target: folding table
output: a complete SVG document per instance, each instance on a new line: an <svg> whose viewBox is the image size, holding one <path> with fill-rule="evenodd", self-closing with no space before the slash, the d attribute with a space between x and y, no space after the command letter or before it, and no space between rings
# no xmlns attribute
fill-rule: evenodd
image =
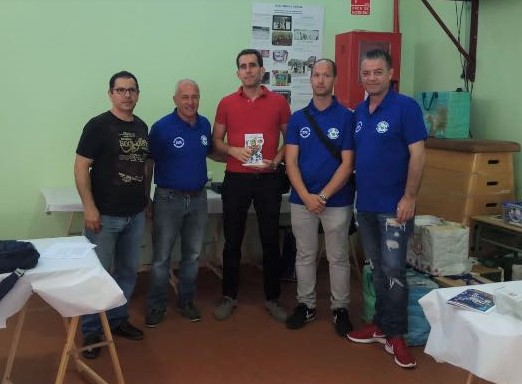
<svg viewBox="0 0 522 384"><path fill-rule="evenodd" d="M88 374L96 383L107 383L78 356L82 349L76 347L74 340L81 315L99 313L104 331L105 339L99 346L108 346L118 384L124 384L123 376L107 319L105 311L122 305L126 302L123 292L103 267L92 249L80 251L81 247L90 244L84 236L70 237L27 240L33 243L41 255L37 266L26 272L0 302L0 328L5 328L7 319L18 312L19 314L6 365L1 384L12 384L11 371L13 365L27 310L27 303L32 294L36 293L64 318L67 334L55 382L59 384L63 383L68 362L71 357L79 371ZM0 274L0 280L8 276L8 274ZM53 254L59 247L63 251Z"/></svg>

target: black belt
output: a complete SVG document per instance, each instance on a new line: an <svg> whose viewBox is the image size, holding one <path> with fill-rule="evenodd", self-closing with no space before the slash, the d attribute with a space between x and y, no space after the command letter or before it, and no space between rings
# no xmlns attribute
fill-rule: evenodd
<svg viewBox="0 0 522 384"><path fill-rule="evenodd" d="M200 195L203 191L203 189L195 190L180 190L167 187L157 186L157 188L168 190L176 194L180 194L180 195L192 197Z"/></svg>

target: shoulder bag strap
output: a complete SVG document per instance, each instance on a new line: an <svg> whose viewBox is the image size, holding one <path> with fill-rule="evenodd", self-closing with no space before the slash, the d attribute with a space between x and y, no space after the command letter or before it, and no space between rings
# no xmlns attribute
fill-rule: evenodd
<svg viewBox="0 0 522 384"><path fill-rule="evenodd" d="M326 137L314 118L310 113L308 106L303 111L309 122L314 130L316 134L332 155L336 159L340 162L342 162L341 152L336 148L334 146Z"/></svg>

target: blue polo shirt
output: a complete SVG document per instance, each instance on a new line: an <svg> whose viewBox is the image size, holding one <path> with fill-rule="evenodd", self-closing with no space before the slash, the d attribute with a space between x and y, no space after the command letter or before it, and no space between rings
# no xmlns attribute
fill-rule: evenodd
<svg viewBox="0 0 522 384"><path fill-rule="evenodd" d="M310 193L320 193L324 186L328 183L341 163L334 158L325 145L321 142L304 113L303 109L294 113L288 122L285 143L299 146L298 166L300 170L304 184ZM354 150L353 137L353 113L339 103L334 96L333 103L323 111L318 110L311 101L308 106L310 113L314 118L326 137L330 140L333 146L341 150ZM345 185L335 194L328 199L327 206L332 207L347 206L353 204L354 194L353 183L349 182ZM289 201L296 204L304 204L298 194L292 189Z"/></svg>
<svg viewBox="0 0 522 384"><path fill-rule="evenodd" d="M409 97L390 90L373 113L369 114L369 99L363 102L355 109L355 161L357 180L357 210L361 212L386 213L396 213L397 204L404 194L410 157L408 145L427 139L427 132L421 110L415 100Z"/></svg>
<svg viewBox="0 0 522 384"><path fill-rule="evenodd" d="M193 127L179 117L176 110L153 124L149 137L150 154L155 163L154 170L154 177L155 183L158 187L169 188L184 191L193 191L202 189L207 181L207 173L206 156L211 150L211 127L209 121L198 113L196 123Z"/></svg>

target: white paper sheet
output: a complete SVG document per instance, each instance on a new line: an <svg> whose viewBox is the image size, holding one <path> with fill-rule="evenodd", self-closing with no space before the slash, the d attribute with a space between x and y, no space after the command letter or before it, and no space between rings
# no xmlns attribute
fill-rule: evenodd
<svg viewBox="0 0 522 384"><path fill-rule="evenodd" d="M60 259L71 258L84 258L88 256L90 251L97 245L89 243L79 243L63 242L59 242L51 245L42 252L39 257L48 258L56 258Z"/></svg>

